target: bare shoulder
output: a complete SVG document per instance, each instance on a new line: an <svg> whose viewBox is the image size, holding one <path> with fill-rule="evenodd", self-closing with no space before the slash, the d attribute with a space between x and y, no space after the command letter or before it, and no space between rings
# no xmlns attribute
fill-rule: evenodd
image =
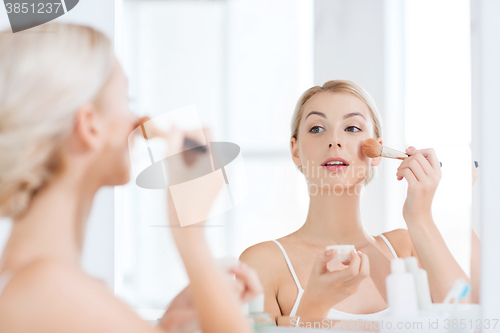
<svg viewBox="0 0 500 333"><path fill-rule="evenodd" d="M276 271L285 268L286 263L284 260L283 255L278 245L271 241L267 241L265 242L259 243L249 247L240 255L240 260L256 270L262 282L264 283L268 280L276 280L277 276Z"/></svg>
<svg viewBox="0 0 500 333"><path fill-rule="evenodd" d="M409 233L407 229L399 228L401 229L397 229L387 232L383 233L383 234L391 244L399 257L408 257L412 255L412 251L413 245Z"/></svg>
<svg viewBox="0 0 500 333"><path fill-rule="evenodd" d="M0 300L0 331L19 332L30 331L75 332L94 331L92 332L121 331L126 332L131 331L131 327L143 329L144 332L150 332L155 330L148 330L149 325L134 314L129 308L114 297L104 284L88 276L77 266L71 266L57 261L44 259L36 261L17 271L5 289Z"/></svg>
<svg viewBox="0 0 500 333"><path fill-rule="evenodd" d="M283 256L277 244L271 241L267 241L260 243L256 244L244 250L240 256L240 261L244 262L251 266L253 265L258 266L266 266L275 264L276 260Z"/></svg>
<svg viewBox="0 0 500 333"><path fill-rule="evenodd" d="M14 300L19 299L27 295L36 295L43 292L61 290L66 286L69 281L80 284L79 277L84 274L78 270L77 267L72 267L57 261L48 259L39 259L14 272L13 276L6 287L2 296L2 301L0 305L11 296Z"/></svg>

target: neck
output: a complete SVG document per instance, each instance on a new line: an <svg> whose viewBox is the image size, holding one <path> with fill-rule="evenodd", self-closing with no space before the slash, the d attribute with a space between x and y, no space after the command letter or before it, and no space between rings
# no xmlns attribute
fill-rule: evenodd
<svg viewBox="0 0 500 333"><path fill-rule="evenodd" d="M342 194L338 194L328 191L314 195L310 193L309 211L305 223L298 232L306 241L322 246L346 244L353 244L357 248L366 245L372 238L365 229L362 223L360 211L360 196L361 184L357 188L350 188Z"/></svg>
<svg viewBox="0 0 500 333"><path fill-rule="evenodd" d="M28 208L24 214L14 220L11 235L4 251L2 266L16 268L38 259L47 258L53 259L72 265L79 265L82 250L86 223L91 207L94 196L99 187L87 181L91 178L81 167L80 172L63 173L53 179L33 197Z"/></svg>

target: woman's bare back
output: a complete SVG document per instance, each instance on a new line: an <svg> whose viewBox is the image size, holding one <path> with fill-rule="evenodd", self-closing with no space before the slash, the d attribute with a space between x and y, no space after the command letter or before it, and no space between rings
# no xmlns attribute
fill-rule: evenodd
<svg viewBox="0 0 500 333"><path fill-rule="evenodd" d="M78 266L72 266L53 260L45 259L36 261L14 271L7 267L2 272L12 272L13 276L0 296L0 332L43 332L73 332L162 332L157 328L151 327L124 304L114 297L104 284L85 274Z"/></svg>

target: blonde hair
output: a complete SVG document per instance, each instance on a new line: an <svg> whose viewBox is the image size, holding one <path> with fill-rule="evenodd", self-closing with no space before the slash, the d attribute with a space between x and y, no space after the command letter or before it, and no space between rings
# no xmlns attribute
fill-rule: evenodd
<svg viewBox="0 0 500 333"><path fill-rule="evenodd" d="M62 146L73 130L76 112L82 105L95 99L112 72L115 61L112 43L104 34L89 27L71 24L49 23L30 29L30 34L12 34L5 30L0 35L0 216L14 217L25 211L34 194L48 182L52 176L63 168L61 153Z"/></svg>
<svg viewBox="0 0 500 333"><path fill-rule="evenodd" d="M364 102L368 107L371 113L374 125L374 138L377 139L382 136L382 127L381 118L376 105L371 96L360 86L353 82L345 80L333 80L325 83L321 86L315 86L305 91L299 99L297 103L292 117L291 126L291 138L298 140L300 122L302 117L305 103L312 97L317 94L323 92L332 92L330 93L340 92L349 93L355 96ZM372 166L368 176L365 180L365 186L375 177L375 171ZM297 168L302 172L302 166Z"/></svg>

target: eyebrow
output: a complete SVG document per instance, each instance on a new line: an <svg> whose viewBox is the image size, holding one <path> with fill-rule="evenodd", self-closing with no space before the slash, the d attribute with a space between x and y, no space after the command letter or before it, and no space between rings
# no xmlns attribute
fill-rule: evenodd
<svg viewBox="0 0 500 333"><path fill-rule="evenodd" d="M356 116L360 116L366 120L366 118L360 113L356 112L352 112L343 116L343 118L344 120L349 118L352 117ZM315 114L322 117L326 119L327 118L325 114L321 112L317 111L311 111L306 117L305 119L311 115Z"/></svg>
<svg viewBox="0 0 500 333"><path fill-rule="evenodd" d="M355 112L351 112L353 113L349 113L345 115L344 115L343 119L347 119L351 117L358 116L360 116L366 120L366 119L361 113Z"/></svg>
<svg viewBox="0 0 500 333"><path fill-rule="evenodd" d="M311 115L315 114L322 117L326 119L327 118L325 114L321 112L317 111L312 111L306 116L305 120L306 119Z"/></svg>

